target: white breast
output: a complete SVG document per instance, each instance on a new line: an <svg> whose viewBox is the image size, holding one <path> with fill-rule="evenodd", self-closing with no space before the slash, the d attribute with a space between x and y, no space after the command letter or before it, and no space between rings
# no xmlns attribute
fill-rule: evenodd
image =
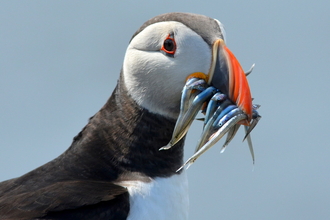
<svg viewBox="0 0 330 220"><path fill-rule="evenodd" d="M130 195L130 212L127 220L183 220L188 219L189 200L188 195L188 183L186 174L184 170L181 174L176 175L166 178L154 178L151 182L147 183L139 181L130 181L122 182L121 184L126 186Z"/></svg>

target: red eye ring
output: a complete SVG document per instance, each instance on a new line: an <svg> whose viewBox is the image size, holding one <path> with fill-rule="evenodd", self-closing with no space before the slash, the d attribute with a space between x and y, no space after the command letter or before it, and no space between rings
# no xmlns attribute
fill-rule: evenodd
<svg viewBox="0 0 330 220"><path fill-rule="evenodd" d="M176 43L174 38L173 35L169 34L164 41L162 46L161 49L163 51L168 55L173 56L175 54L176 50Z"/></svg>

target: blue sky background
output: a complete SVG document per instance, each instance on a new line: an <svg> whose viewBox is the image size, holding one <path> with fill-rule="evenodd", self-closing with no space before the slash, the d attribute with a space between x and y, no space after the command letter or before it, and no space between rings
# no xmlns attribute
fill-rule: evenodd
<svg viewBox="0 0 330 220"><path fill-rule="evenodd" d="M246 219L262 220L293 219L330 219L330 153L328 133L329 118L330 48L330 2L305 0L299 1L288 0L220 1L131 1L58 1L1 1L0 16L0 181L19 176L55 158L69 147L73 138L87 122L88 118L98 111L106 101L115 87L127 45L133 33L148 19L162 13L176 11L203 14L220 20L225 26L227 33L227 44L246 70L256 63L253 73L248 77L255 103L261 104L260 113L263 117L259 124L252 133L257 163L253 166L247 143L242 143L243 129L223 154L219 153L222 143L217 144L188 169L190 185L190 219L225 219L229 220ZM185 158L191 157L202 128L201 123L196 121L187 136Z"/></svg>

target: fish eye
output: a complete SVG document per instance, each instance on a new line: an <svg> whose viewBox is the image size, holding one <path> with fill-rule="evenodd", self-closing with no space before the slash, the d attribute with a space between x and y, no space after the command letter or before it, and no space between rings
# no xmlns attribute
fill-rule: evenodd
<svg viewBox="0 0 330 220"><path fill-rule="evenodd" d="M175 40L173 36L169 34L165 40L164 40L161 50L165 52L166 56L167 55L173 56L175 54L176 48L176 44Z"/></svg>

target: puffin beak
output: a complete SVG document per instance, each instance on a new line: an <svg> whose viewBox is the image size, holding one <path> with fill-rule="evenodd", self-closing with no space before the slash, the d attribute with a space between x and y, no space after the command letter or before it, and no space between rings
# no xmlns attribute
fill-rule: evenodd
<svg viewBox="0 0 330 220"><path fill-rule="evenodd" d="M226 46L222 39L218 39L213 43L212 50L212 59L210 68L208 74L197 72L191 74L187 77L186 84L183 89L181 99L180 113L178 118L170 141L167 145L160 148L160 150L168 150L184 137L188 131L199 110L206 111L206 115L204 121L204 131L202 140L196 150L197 152L212 137L215 131L222 127L216 141L212 142L209 146L213 146L218 140L230 130L231 134L227 141L228 143L236 133L239 127L235 124L249 126L250 122L253 118L253 108L251 94L246 76L241 66L236 58L233 54ZM228 115L223 119L224 121L220 123L219 121L224 115ZM223 127L221 123L226 123ZM218 102L222 103L219 107ZM213 96L217 93L219 95Z"/></svg>
<svg viewBox="0 0 330 220"><path fill-rule="evenodd" d="M220 92L228 96L228 98L244 112L248 116L247 120L239 123L244 125L248 125L252 118L253 107L250 89L246 76L240 64L234 55L227 47L222 39L219 39L214 42L212 50L212 61L210 70L208 76L208 84L220 90Z"/></svg>

